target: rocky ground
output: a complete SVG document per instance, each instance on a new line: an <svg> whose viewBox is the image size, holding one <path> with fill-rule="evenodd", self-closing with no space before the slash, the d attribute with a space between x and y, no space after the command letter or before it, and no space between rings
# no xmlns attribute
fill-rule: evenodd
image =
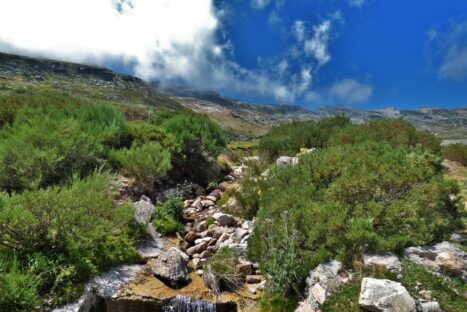
<svg viewBox="0 0 467 312"><path fill-rule="evenodd" d="M259 300L268 280L261 273L258 264L247 261L245 257L248 241L254 228L254 220L244 220L224 212L226 207L235 204L218 205L224 191L239 188L239 182L248 166L241 164L214 190L207 194L199 195L184 201L184 218L186 222L186 234L182 237L162 237L155 230L150 222L155 209L149 198L144 196L134 204L136 221L147 228L148 240L136 247L147 263L139 265L122 266L96 277L87 285L88 293L78 302L58 310L58 312L71 311L87 312L100 307L102 311L165 311L169 308L173 311L259 311ZM417 282L415 289L407 289L401 282L404 272L404 261L410 261L425 268L427 273L442 278L449 286L451 278L456 277L465 283L467 279L467 253L457 246L466 244L467 237L463 231L452 235L449 242L444 242L431 246L416 246L405 249L401 257L392 253L376 254L365 253L361 260L361 267L392 272L397 278L391 279L362 276L358 280L360 287L358 303L362 310L388 312L441 312L441 306L428 287ZM295 312L318 312L338 288L355 282L356 273L336 260L331 260L311 270L306 282L305 298L296 308ZM219 291L219 286L211 281L212 273L206 271L208 260L224 247L231 249L240 259L234 270L241 279L241 287L235 291ZM276 166L297 165L302 154L295 157L278 157ZM127 181L120 179L119 187L124 194L128 194ZM244 162L259 160L256 156L244 158ZM467 295L452 287L453 291L467 299ZM310 149L305 153L312 153L316 149ZM268 170L261 175L268 176Z"/></svg>

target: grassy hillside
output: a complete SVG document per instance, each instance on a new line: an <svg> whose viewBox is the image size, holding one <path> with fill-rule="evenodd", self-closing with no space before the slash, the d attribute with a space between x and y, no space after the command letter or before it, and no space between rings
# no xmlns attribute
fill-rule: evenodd
<svg viewBox="0 0 467 312"><path fill-rule="evenodd" d="M16 92L28 92L40 90L48 90L73 93L87 98L113 101L124 104L129 103L147 105L158 108L181 109L182 106L165 95L156 91L153 87L136 77L116 73L106 68L56 61L18 56L4 53L0 53L0 95L6 95Z"/></svg>

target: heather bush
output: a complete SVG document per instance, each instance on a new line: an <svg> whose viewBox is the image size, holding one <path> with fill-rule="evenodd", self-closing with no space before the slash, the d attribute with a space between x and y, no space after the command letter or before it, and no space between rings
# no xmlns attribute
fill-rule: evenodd
<svg viewBox="0 0 467 312"><path fill-rule="evenodd" d="M162 204L157 206L153 219L153 224L158 232L166 234L184 230L184 226L182 222L182 215L183 211L182 198L175 196L170 196Z"/></svg>
<svg viewBox="0 0 467 312"><path fill-rule="evenodd" d="M456 184L443 180L439 166L441 159L437 156L416 148L410 151L404 148L396 148L387 143L366 142L357 144L332 147L301 157L299 165L273 169L270 178L252 179L245 182L238 197L246 215L257 215L254 232L248 248L249 257L260 262L263 271L272 275L273 288L283 292L289 292L302 283L308 270L333 256L349 264L364 251L399 251L408 245L424 245L440 239L459 225L461 211L457 202L451 200L449 195L458 193Z"/></svg>
<svg viewBox="0 0 467 312"><path fill-rule="evenodd" d="M458 162L464 166L467 166L467 145L463 144L451 144L442 147L442 153L444 157L446 159Z"/></svg>
<svg viewBox="0 0 467 312"><path fill-rule="evenodd" d="M20 287L19 284L24 283L29 297L33 294L35 280L29 280L28 272L41 279L37 289L47 293L51 292L63 300L76 296L77 285L101 270L121 262L137 258L136 253L132 245L130 226L133 214L132 207L126 204L118 205L111 196L108 183L109 175L96 173L84 179L74 178L66 185L8 195L4 193L0 195L0 243L3 254L10 257L17 256L17 262L11 261L6 271L2 273L0 279L6 279L7 287Z"/></svg>
<svg viewBox="0 0 467 312"><path fill-rule="evenodd" d="M136 182L142 189L150 191L154 188L154 185L157 180L164 177L171 166L171 154L167 150L163 149L159 143L153 142L149 143L146 143L140 146L134 145L129 149L123 149L117 150L112 153L112 158L119 163L122 172L136 178Z"/></svg>

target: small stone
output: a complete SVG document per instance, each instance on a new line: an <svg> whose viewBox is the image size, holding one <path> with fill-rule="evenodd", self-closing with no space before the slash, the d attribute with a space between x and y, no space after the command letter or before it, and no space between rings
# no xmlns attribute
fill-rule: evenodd
<svg viewBox="0 0 467 312"><path fill-rule="evenodd" d="M420 302L419 306L421 312L442 312L438 302L434 301L432 302Z"/></svg>
<svg viewBox="0 0 467 312"><path fill-rule="evenodd" d="M206 230L206 221L202 221L195 223L194 227L194 231L197 232L202 232Z"/></svg>
<svg viewBox="0 0 467 312"><path fill-rule="evenodd" d="M248 287L248 289L247 289L250 294L256 294L256 289L252 288L253 287Z"/></svg>
<svg viewBox="0 0 467 312"><path fill-rule="evenodd" d="M231 225L235 224L235 219L230 215L218 212L213 215L217 222L218 221L220 225L224 226L225 225Z"/></svg>
<svg viewBox="0 0 467 312"><path fill-rule="evenodd" d="M186 253L190 256L194 255L194 254L198 253L198 254L205 250L208 246L208 244L207 242L203 242L203 243L194 246L190 248L188 248Z"/></svg>
<svg viewBox="0 0 467 312"><path fill-rule="evenodd" d="M318 283L317 283L312 287L311 292L316 301L320 304L322 304L325 302L326 298L326 290Z"/></svg>
<svg viewBox="0 0 467 312"><path fill-rule="evenodd" d="M246 283L251 284L256 284L261 282L262 278L262 276L256 275L247 275L246 278Z"/></svg>
<svg viewBox="0 0 467 312"><path fill-rule="evenodd" d="M202 276L204 273L204 271L200 269L201 270L197 270L196 273L198 276Z"/></svg>
<svg viewBox="0 0 467 312"><path fill-rule="evenodd" d="M190 231L185 235L184 240L190 243L192 243L197 238L197 234L194 231Z"/></svg>
<svg viewBox="0 0 467 312"><path fill-rule="evenodd" d="M209 194L206 198L214 203L218 200L218 198L214 196L210 195Z"/></svg>
<svg viewBox="0 0 467 312"><path fill-rule="evenodd" d="M432 298L432 292L428 290L422 290L417 293L426 300L431 300Z"/></svg>
<svg viewBox="0 0 467 312"><path fill-rule="evenodd" d="M240 263L236 265L236 272L241 274L244 275L251 275L253 272L253 265L250 263Z"/></svg>

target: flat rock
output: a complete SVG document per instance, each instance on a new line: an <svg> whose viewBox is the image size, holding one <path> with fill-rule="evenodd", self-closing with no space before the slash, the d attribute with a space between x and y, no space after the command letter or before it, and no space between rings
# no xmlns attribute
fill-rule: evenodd
<svg viewBox="0 0 467 312"><path fill-rule="evenodd" d="M288 165L297 165L299 162L299 158L297 157L281 156L276 160L276 164L279 168L280 167Z"/></svg>
<svg viewBox="0 0 467 312"><path fill-rule="evenodd" d="M235 221L234 217L230 215L224 213L218 212L213 215L213 218L222 226L231 225L235 225L236 222Z"/></svg>
<svg viewBox="0 0 467 312"><path fill-rule="evenodd" d="M359 303L361 307L367 310L377 312L416 312L416 303L405 288L399 283L390 280L370 278L363 278L359 298Z"/></svg>
<svg viewBox="0 0 467 312"><path fill-rule="evenodd" d="M423 302L419 303L419 311L422 312L442 312L438 302L434 301L430 302Z"/></svg>
<svg viewBox="0 0 467 312"><path fill-rule="evenodd" d="M387 252L382 254L363 254L363 262L365 266L381 267L392 272L396 272L397 273L402 271L402 263L395 254Z"/></svg>

